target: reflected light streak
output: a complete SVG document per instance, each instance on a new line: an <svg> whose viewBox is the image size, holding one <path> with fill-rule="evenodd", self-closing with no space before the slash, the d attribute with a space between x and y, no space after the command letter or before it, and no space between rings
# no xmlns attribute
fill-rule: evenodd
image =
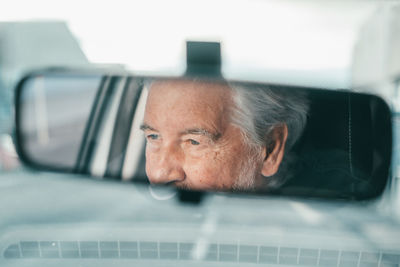
<svg viewBox="0 0 400 267"><path fill-rule="evenodd" d="M44 77L38 77L34 82L33 89L34 87L35 110L36 130L38 143L42 146L48 145L50 139L49 134L46 99L46 94L44 86Z"/></svg>
<svg viewBox="0 0 400 267"><path fill-rule="evenodd" d="M174 198L177 193L176 189L173 189L170 191L164 187L157 191L157 186L149 185L148 188L151 196L156 200L162 201L169 200L173 198Z"/></svg>
<svg viewBox="0 0 400 267"><path fill-rule="evenodd" d="M216 214L212 213L209 213L201 227L200 237L197 240L191 252L192 259L197 260L203 260L205 257L208 250L210 244L209 240L215 232L217 227L217 218Z"/></svg>
<svg viewBox="0 0 400 267"><path fill-rule="evenodd" d="M294 210L296 210L299 215L307 222L314 225L320 224L323 218L321 214L316 211L315 211L308 206L303 203L297 202L292 202L290 203Z"/></svg>

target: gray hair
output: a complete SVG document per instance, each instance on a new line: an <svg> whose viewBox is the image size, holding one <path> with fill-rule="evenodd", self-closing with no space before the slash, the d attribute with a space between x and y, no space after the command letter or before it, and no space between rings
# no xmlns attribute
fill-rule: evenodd
<svg viewBox="0 0 400 267"><path fill-rule="evenodd" d="M286 124L288 129L288 135L285 147L285 154L277 173L270 177L265 177L267 189L273 189L279 187L292 176L287 167L294 161L294 155L290 151L295 143L301 136L306 124L309 105L308 100L304 91L254 84L245 84L229 83L230 86L233 91L233 99L234 105L232 113L232 123L241 129L244 137L255 153L259 153L262 148L268 146L270 142L270 135L275 127Z"/></svg>

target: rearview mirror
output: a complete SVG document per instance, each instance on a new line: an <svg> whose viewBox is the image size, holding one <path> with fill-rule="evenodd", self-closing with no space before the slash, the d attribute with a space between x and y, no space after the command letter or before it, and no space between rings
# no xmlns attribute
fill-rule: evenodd
<svg viewBox="0 0 400 267"><path fill-rule="evenodd" d="M351 92L232 81L217 79L173 77L163 78L64 72L43 72L27 76L18 84L16 102L16 140L18 153L25 164L37 169L90 175L110 179L172 185L185 189L212 191L229 191L252 192L282 195L349 199L368 199L381 195L389 177L392 148L391 112L385 102L377 96Z"/></svg>

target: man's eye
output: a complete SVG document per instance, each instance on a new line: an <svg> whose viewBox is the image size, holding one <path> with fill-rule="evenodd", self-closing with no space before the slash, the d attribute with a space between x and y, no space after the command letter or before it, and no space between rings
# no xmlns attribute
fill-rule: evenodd
<svg viewBox="0 0 400 267"><path fill-rule="evenodd" d="M147 134L147 139L153 140L157 140L159 136L156 134L149 134L148 136Z"/></svg>
<svg viewBox="0 0 400 267"><path fill-rule="evenodd" d="M193 145L199 145L201 144L197 141L192 139L189 139L190 143Z"/></svg>

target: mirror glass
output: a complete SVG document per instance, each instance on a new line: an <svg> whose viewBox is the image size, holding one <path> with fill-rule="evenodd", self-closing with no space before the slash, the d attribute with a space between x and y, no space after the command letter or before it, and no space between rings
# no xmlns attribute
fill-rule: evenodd
<svg viewBox="0 0 400 267"><path fill-rule="evenodd" d="M20 99L21 114L20 118L21 132L24 142L24 150L29 158L44 165L55 166L68 169L72 169L76 163L85 128L101 81L101 76L69 76L67 77L55 75L45 76L40 75L27 81L24 85L25 89Z"/></svg>
<svg viewBox="0 0 400 267"><path fill-rule="evenodd" d="M391 152L391 113L385 102L377 96L350 92L277 85L194 78L165 78L107 75L75 74L68 73L60 74L48 73L39 75L31 75L19 84L17 98L17 147L23 161L34 168L84 174L115 180L144 182L154 184L170 185L189 190L230 192L251 192L269 194L348 199L366 199L378 196L383 190L389 176Z"/></svg>

